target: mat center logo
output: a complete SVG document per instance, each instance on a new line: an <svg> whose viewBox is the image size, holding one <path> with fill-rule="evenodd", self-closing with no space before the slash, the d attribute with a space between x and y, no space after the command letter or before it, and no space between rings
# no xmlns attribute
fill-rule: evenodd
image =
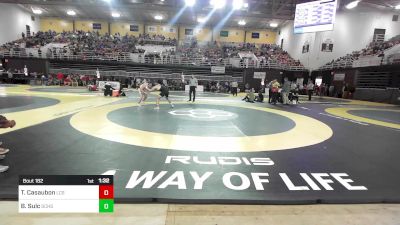
<svg viewBox="0 0 400 225"><path fill-rule="evenodd" d="M219 120L226 120L235 118L237 115L233 113L221 110L209 109L176 109L178 110L169 111L168 113L174 116L177 116L183 119L198 120L214 120L212 121Z"/></svg>

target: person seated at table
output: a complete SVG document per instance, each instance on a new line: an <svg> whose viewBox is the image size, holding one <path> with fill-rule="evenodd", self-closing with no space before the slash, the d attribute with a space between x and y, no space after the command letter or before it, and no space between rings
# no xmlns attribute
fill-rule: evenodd
<svg viewBox="0 0 400 225"><path fill-rule="evenodd" d="M69 76L67 76L64 80L64 86L70 86L72 83L71 77Z"/></svg>

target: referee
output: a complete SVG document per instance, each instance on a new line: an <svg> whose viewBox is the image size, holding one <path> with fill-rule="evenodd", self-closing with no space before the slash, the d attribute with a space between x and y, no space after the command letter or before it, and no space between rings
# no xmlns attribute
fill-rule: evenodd
<svg viewBox="0 0 400 225"><path fill-rule="evenodd" d="M192 101L192 92L193 94L193 102L195 102L196 89L198 85L198 80L193 76L195 75L192 75L189 81L189 88L190 86L189 95L189 102Z"/></svg>

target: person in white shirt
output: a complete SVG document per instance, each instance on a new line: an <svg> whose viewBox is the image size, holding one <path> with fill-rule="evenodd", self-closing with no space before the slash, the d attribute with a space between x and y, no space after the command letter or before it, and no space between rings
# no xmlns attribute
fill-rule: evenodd
<svg viewBox="0 0 400 225"><path fill-rule="evenodd" d="M238 86L238 82L234 81L231 83L231 92L233 96L237 96Z"/></svg>
<svg viewBox="0 0 400 225"><path fill-rule="evenodd" d="M192 101L192 92L193 94L193 102L195 102L196 91L198 84L198 80L193 76L195 75L192 75L189 81L189 102Z"/></svg>

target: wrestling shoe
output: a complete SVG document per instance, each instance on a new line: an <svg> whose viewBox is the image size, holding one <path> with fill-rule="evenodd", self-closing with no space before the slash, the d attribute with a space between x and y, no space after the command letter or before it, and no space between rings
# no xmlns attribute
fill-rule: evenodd
<svg viewBox="0 0 400 225"><path fill-rule="evenodd" d="M0 173L7 171L9 168L9 166L6 166L0 165Z"/></svg>
<svg viewBox="0 0 400 225"><path fill-rule="evenodd" d="M9 152L9 149L1 148L0 149L0 155L3 155Z"/></svg>

